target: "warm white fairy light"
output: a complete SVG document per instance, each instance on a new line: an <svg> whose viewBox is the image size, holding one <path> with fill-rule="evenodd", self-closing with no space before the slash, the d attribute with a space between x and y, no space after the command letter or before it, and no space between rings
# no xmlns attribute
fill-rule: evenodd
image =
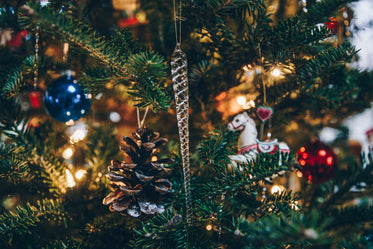
<svg viewBox="0 0 373 249"><path fill-rule="evenodd" d="M299 178L303 177L303 173L301 171L297 171L297 173L296 173Z"/></svg>
<svg viewBox="0 0 373 249"><path fill-rule="evenodd" d="M271 72L271 74L275 77L280 77L282 74L281 70L277 68L274 68Z"/></svg>
<svg viewBox="0 0 373 249"><path fill-rule="evenodd" d="M71 188L76 186L76 183L72 174L67 168L65 171L66 175L67 187Z"/></svg>
<svg viewBox="0 0 373 249"><path fill-rule="evenodd" d="M45 0L40 0L40 4L42 7L47 6L50 2L51 1Z"/></svg>
<svg viewBox="0 0 373 249"><path fill-rule="evenodd" d="M295 210L297 211L300 210L298 206L298 201L293 201L290 203L290 207Z"/></svg>
<svg viewBox="0 0 373 249"><path fill-rule="evenodd" d="M65 123L67 126L71 126L75 124L75 122L71 119Z"/></svg>
<svg viewBox="0 0 373 249"><path fill-rule="evenodd" d="M117 112L112 112L109 114L109 118L112 122L117 123L121 120L120 114Z"/></svg>
<svg viewBox="0 0 373 249"><path fill-rule="evenodd" d="M248 109L256 107L255 106L255 102L252 100L251 100L247 102L243 105L244 109Z"/></svg>
<svg viewBox="0 0 373 249"><path fill-rule="evenodd" d="M238 96L237 99L237 103L240 105L244 105L246 102L246 98L243 96Z"/></svg>
<svg viewBox="0 0 373 249"><path fill-rule="evenodd" d="M74 152L72 148L70 147L66 148L63 152L63 158L68 159L69 159L73 156L73 152Z"/></svg>
<svg viewBox="0 0 373 249"><path fill-rule="evenodd" d="M276 193L279 194L286 189L282 186L280 185L273 185L271 189L271 193L274 194Z"/></svg>
<svg viewBox="0 0 373 249"><path fill-rule="evenodd" d="M211 231L212 230L212 226L213 225L210 224L206 225L206 229L207 231Z"/></svg>
<svg viewBox="0 0 373 249"><path fill-rule="evenodd" d="M73 144L78 142L82 140L86 137L87 133L87 131L82 129L77 129L70 137L70 143L72 143Z"/></svg>
<svg viewBox="0 0 373 249"><path fill-rule="evenodd" d="M79 180L80 180L84 177L87 172L86 170L82 169L78 170L75 174L75 178Z"/></svg>

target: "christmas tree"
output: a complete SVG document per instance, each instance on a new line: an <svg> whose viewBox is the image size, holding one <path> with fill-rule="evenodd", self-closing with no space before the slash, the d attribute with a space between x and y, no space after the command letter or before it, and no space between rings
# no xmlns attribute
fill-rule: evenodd
<svg viewBox="0 0 373 249"><path fill-rule="evenodd" d="M373 95L370 85L373 81L372 72L356 67L365 52L350 43L359 39L357 33L366 31L361 27L350 27L358 15L353 8L357 1L345 0L199 0L183 1L92 0L24 1L1 1L0 20L0 189L2 204L0 208L0 248L302 248L373 248L372 155L368 145L351 140L346 123L352 116L369 108ZM367 139L371 138L372 130L366 129Z"/></svg>

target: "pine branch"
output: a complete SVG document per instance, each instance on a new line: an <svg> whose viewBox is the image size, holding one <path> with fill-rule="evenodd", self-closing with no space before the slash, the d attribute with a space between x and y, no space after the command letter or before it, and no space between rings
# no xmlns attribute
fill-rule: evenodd
<svg viewBox="0 0 373 249"><path fill-rule="evenodd" d="M238 182L246 179L251 182L264 181L269 178L277 176L279 173L293 169L294 156L288 153L278 152L274 154L261 153L257 154L256 158L249 161L245 164L241 164L233 169L234 174L228 175L228 180L234 182Z"/></svg>
<svg viewBox="0 0 373 249"><path fill-rule="evenodd" d="M133 75L133 80L138 82L144 79L156 82L158 78L159 80L167 76L166 71L167 67L164 60L160 55L155 52L143 52L129 56L125 66L129 74Z"/></svg>
<svg viewBox="0 0 373 249"><path fill-rule="evenodd" d="M0 178L7 178L13 181L18 178L22 177L29 169L27 162L24 160L23 156L25 152L23 147L16 146L12 144L0 143Z"/></svg>
<svg viewBox="0 0 373 249"><path fill-rule="evenodd" d="M340 249L354 249L367 248L371 248L373 247L373 243L370 240L368 236L354 236L351 238L344 238L341 242L337 244L337 248Z"/></svg>
<svg viewBox="0 0 373 249"><path fill-rule="evenodd" d="M106 67L86 67L84 73L79 80L79 84L84 87L84 89L88 92L94 93L97 94L101 92L105 89L106 89L106 85L108 82L112 82L115 84L119 84L125 81L128 85L128 77L122 75L121 73Z"/></svg>
<svg viewBox="0 0 373 249"><path fill-rule="evenodd" d="M301 83L305 84L306 82L305 89L310 88L314 85L310 81L320 75L322 71L326 70L343 62L343 63L347 60L351 59L354 54L356 53L353 48L347 45L343 46L337 46L339 47L334 47L324 51L308 61L297 69L297 75Z"/></svg>
<svg viewBox="0 0 373 249"><path fill-rule="evenodd" d="M201 141L197 148L200 159L204 165L208 164L212 166L213 170L216 166L220 168L222 167L226 168L226 165L230 163L228 156L235 153L233 143L236 139L232 132L228 131L223 131L215 130L208 135L205 139Z"/></svg>
<svg viewBox="0 0 373 249"><path fill-rule="evenodd" d="M46 220L51 220L62 221L66 224L66 219L67 217L64 208L62 200L58 199L44 199L40 201L38 199L37 204L37 212L36 216L41 217Z"/></svg>
<svg viewBox="0 0 373 249"><path fill-rule="evenodd" d="M373 155L371 150L368 154L368 161L365 161L364 156L363 154L362 159L362 166L360 170L353 175L349 177L349 178L343 185L339 187L338 191L332 194L329 198L324 201L320 207L320 210L326 210L332 205L346 193L357 183L367 175L370 175L373 170Z"/></svg>
<svg viewBox="0 0 373 249"><path fill-rule="evenodd" d="M79 243L75 241L64 241L66 242L60 241L53 241L44 246L42 249L82 249L87 247L84 247Z"/></svg>
<svg viewBox="0 0 373 249"><path fill-rule="evenodd" d="M32 17L22 18L21 21L35 25L40 25L42 29L52 33L55 33L72 43L87 51L90 55L100 60L115 73L114 78L108 80L118 79L125 80L129 82L136 82L141 84L134 84L130 90L133 95L139 98L139 106L143 107L151 105L154 111L166 110L169 106L170 99L156 82L161 81L165 78L167 68L162 57L153 52L139 52L138 48L132 40L130 33L123 30L115 33L113 37L115 42L100 35L89 26L80 21L77 21L68 15L49 8L42 8L37 4L33 4L29 3L27 8ZM104 79L102 78L97 81L99 83L107 79L109 75L106 74ZM87 85L87 78L83 80Z"/></svg>
<svg viewBox="0 0 373 249"><path fill-rule="evenodd" d="M257 9L260 8L264 9L265 5L263 1L241 0L210 0L208 1L207 2L207 6L213 9L214 9L215 12L219 14L223 14L243 18L246 16L246 12L248 12L252 17L253 13L253 9Z"/></svg>
<svg viewBox="0 0 373 249"><path fill-rule="evenodd" d="M67 247L67 246L64 242L60 241L53 241L55 242L51 242L47 244L47 245L42 248L43 249L66 249L71 247Z"/></svg>
<svg viewBox="0 0 373 249"><path fill-rule="evenodd" d="M292 211L290 214L277 216L278 215L269 215L254 222L250 222L243 217L239 218L236 222L233 221L233 230L236 234L240 234L242 238L248 245L255 246L255 248L261 248L260 245L273 246L277 246L294 245L311 244L314 246L330 243L331 239L325 229L330 224L331 220L320 216L317 212L312 212L309 214L305 214Z"/></svg>
<svg viewBox="0 0 373 249"><path fill-rule="evenodd" d="M334 220L335 221L330 224L330 228L335 229L338 227L342 227L348 230L350 230L352 226L360 224L363 224L367 222L371 222L373 219L373 207L368 205L361 205L363 206L345 207L344 207L339 210L332 209L330 213L333 213Z"/></svg>
<svg viewBox="0 0 373 249"><path fill-rule="evenodd" d="M323 23L329 20L327 19L332 16L335 12L348 4L357 0L323 0L321 1L316 3L312 5L304 15L304 18L309 22L307 23L311 24Z"/></svg>
<svg viewBox="0 0 373 249"><path fill-rule="evenodd" d="M301 19L297 15L296 17L290 18L284 20L280 20L277 25L273 26L272 30L270 30L266 33L262 42L261 43L263 54L267 60L273 53L275 54L284 50L289 51L296 51L303 47L307 46L308 47L313 45L313 44L330 36L330 32L327 28L323 26L319 27L315 26L308 26L305 20Z"/></svg>
<svg viewBox="0 0 373 249"><path fill-rule="evenodd" d="M8 244L12 244L12 240L15 235L31 234L33 232L33 228L41 221L40 218L46 218L52 214L57 215L54 217L59 217L64 216L63 209L61 201L45 200L38 203L38 207L31 206L28 202L24 207L20 206L17 206L14 211L8 211L1 215L0 216L0 239Z"/></svg>
<svg viewBox="0 0 373 249"><path fill-rule="evenodd" d="M26 204L25 207L17 206L15 210L7 212L0 216L0 238L7 241L11 243L13 236L13 234L17 234L21 235L27 233L32 233L31 229L36 226L36 224L40 221L35 214L35 210L30 204Z"/></svg>
<svg viewBox="0 0 373 249"><path fill-rule="evenodd" d="M17 13L13 10L2 8L0 11L0 28L3 29L7 29L12 28L10 29L15 29L15 31L21 30L21 27L19 27L18 22L18 17Z"/></svg>
<svg viewBox="0 0 373 249"><path fill-rule="evenodd" d="M261 214L257 216L263 216L268 214L269 213L278 214L282 213L286 213L294 209L299 209L300 206L296 204L298 200L300 200L301 196L299 194L295 193L294 195L291 190L289 191L283 191L280 193L271 194L266 196L262 201L260 208L258 208L261 212Z"/></svg>
<svg viewBox="0 0 373 249"><path fill-rule="evenodd" d="M27 85L24 78L25 76L29 76L31 73L31 68L32 70L34 63L35 65L35 56L27 56L22 62L20 66L15 68L12 73L8 74L8 76L1 90L2 94L9 97L14 96L14 94L21 92L21 89Z"/></svg>
<svg viewBox="0 0 373 249"><path fill-rule="evenodd" d="M66 186L68 186L67 181L65 169L65 165L63 163L59 162L57 158L51 154L49 156L47 155L40 157L41 175L42 178L44 178L44 182L50 184L49 191L56 196L60 196L62 192L63 193L66 193L67 189Z"/></svg>
<svg viewBox="0 0 373 249"><path fill-rule="evenodd" d="M20 89L25 86L25 83L23 79L22 69L21 68L17 68L10 74L9 74L3 87L1 93L8 96L13 96L15 92L20 92Z"/></svg>
<svg viewBox="0 0 373 249"><path fill-rule="evenodd" d="M164 213L156 215L145 223L143 223L143 231L134 230L140 237L137 239L130 242L131 248L139 248L143 249L152 248L187 248L185 243L186 241L185 232L183 226L183 220L182 216L178 214L172 209L167 209Z"/></svg>
<svg viewBox="0 0 373 249"><path fill-rule="evenodd" d="M133 96L138 98L139 103L134 106L142 108L149 106L155 111L164 111L168 109L170 105L170 97L165 93L164 88L159 85L158 86L152 81L146 80L148 79L144 79L138 84L133 84L129 89L129 94Z"/></svg>
<svg viewBox="0 0 373 249"><path fill-rule="evenodd" d="M123 65L127 58L122 55L123 50L121 50L114 44L107 42L106 41L105 37L101 36L88 25L74 19L70 16L53 9L45 7L43 8L38 4L28 3L26 10L29 12L19 20L22 22L40 26L42 30L58 34L66 39L71 43L75 44L87 51L91 55L97 58L113 68L119 71L125 76L130 77L130 76L123 66ZM126 44L120 44L125 47L130 47Z"/></svg>

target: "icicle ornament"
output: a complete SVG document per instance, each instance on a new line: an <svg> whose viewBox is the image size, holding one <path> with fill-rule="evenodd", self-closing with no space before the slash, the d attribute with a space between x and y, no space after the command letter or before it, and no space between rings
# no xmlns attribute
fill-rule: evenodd
<svg viewBox="0 0 373 249"><path fill-rule="evenodd" d="M189 115L188 111L189 107L188 84L187 58L185 53L181 50L180 43L177 43L174 51L171 57L171 72L174 91L177 117L177 121L179 132L180 145L183 168L184 185L186 202L186 216L188 224L190 224L192 219L192 205L190 183L190 164L189 141Z"/></svg>

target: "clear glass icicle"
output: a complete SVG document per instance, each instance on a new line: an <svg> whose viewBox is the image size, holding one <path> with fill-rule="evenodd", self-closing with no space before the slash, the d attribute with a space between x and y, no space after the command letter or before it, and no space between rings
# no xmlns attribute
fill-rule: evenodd
<svg viewBox="0 0 373 249"><path fill-rule="evenodd" d="M189 107L188 84L188 80L187 61L186 54L182 51L180 47L180 43L177 43L174 51L171 57L171 72L175 98L177 118L179 133L180 144L182 161L183 166L184 184L185 191L186 213L186 218L189 226L191 224L192 218L192 206L191 191L190 182L191 178L190 173L190 163L189 140L189 115L188 111Z"/></svg>

